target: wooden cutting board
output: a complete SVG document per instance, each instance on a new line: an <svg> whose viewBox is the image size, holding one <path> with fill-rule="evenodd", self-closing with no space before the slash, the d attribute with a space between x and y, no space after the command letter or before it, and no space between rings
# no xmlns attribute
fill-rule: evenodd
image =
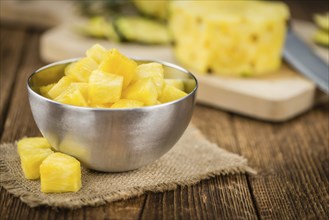
<svg viewBox="0 0 329 220"><path fill-rule="evenodd" d="M198 102L202 103L255 118L270 121L283 121L291 118L309 109L313 106L315 90L315 84L304 77L285 64L276 74L260 77L242 78L207 75L201 75L194 72L199 82L199 89L197 99ZM116 48L127 56L145 59L150 59L161 60L179 64L174 58L170 47L162 46L149 46L134 44L118 44L104 40L92 39L86 38L75 33L72 27L72 23L79 21L78 17L72 15L73 5L66 2L60 5L58 2L51 7L47 4L37 2L29 9L19 4L8 4L6 10L2 10L2 18L17 19L17 14L19 11L21 17L33 23L39 24L42 19L46 14L49 17L48 24L41 23L44 25L53 25L56 21L59 25L44 33L41 39L40 53L43 60L47 62L52 62L65 59L84 56L84 51L95 43L99 43L108 49L112 48ZM311 23L297 21L292 23L295 30L299 35L303 39L328 63L328 50L314 46L310 40L315 28ZM63 23L63 18L71 21L71 24ZM61 7L61 13L51 8ZM54 19L49 18L53 15ZM69 15L71 19L67 19Z"/></svg>
<svg viewBox="0 0 329 220"><path fill-rule="evenodd" d="M283 121L291 118L311 108L313 104L315 89L314 83L299 74L285 64L276 74L260 77L242 78L195 74L199 82L199 89L197 99L198 102L241 114L260 119L270 121ZM128 56L137 58L161 60L179 64L174 58L170 47L162 46L149 46L133 44L121 44L110 42L105 40L89 39L82 36L78 35L72 31L72 26L66 25L61 25L45 33L41 39L41 56L45 61L50 62L76 57L80 57L84 55L84 51L94 44L99 43L108 49L112 48L116 48Z"/></svg>

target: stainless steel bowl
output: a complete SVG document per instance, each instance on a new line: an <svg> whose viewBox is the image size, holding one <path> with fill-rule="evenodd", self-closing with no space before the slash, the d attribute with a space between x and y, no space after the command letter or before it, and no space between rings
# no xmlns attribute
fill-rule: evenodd
<svg viewBox="0 0 329 220"><path fill-rule="evenodd" d="M98 171L115 172L133 170L155 161L171 149L181 136L190 122L195 102L197 87L197 80L190 72L178 66L169 63L156 61L163 64L166 78L179 78L184 80L187 96L181 99L171 102L158 105L139 108L127 109L110 109L79 107L59 103L41 96L38 92L39 87L51 83L56 82L64 75L64 69L68 64L78 59L73 59L54 63L46 66L33 73L29 78L27 84L30 104L35 122L43 135L55 149L62 152L73 156L80 160L87 167ZM140 63L152 61L141 61L135 60Z"/></svg>

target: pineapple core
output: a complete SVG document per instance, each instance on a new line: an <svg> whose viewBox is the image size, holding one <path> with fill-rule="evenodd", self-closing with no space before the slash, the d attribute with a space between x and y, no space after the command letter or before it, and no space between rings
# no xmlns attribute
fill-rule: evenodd
<svg viewBox="0 0 329 220"><path fill-rule="evenodd" d="M25 178L30 179L38 179L40 176L39 168L44 159L48 157L50 155L54 152L50 149L50 145L46 139L41 137L35 137L33 138L24 138L19 141L18 141L17 145L18 149L18 153L20 157L21 161L21 165Z"/></svg>
<svg viewBox="0 0 329 220"><path fill-rule="evenodd" d="M41 183L41 191L45 193L73 192L77 192L81 187L81 173L80 162L76 159L68 155L58 152L51 155L45 159L42 163L40 167Z"/></svg>

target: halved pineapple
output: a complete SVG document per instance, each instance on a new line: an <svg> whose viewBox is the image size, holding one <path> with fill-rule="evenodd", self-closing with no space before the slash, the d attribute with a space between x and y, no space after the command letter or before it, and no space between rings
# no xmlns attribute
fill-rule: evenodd
<svg viewBox="0 0 329 220"><path fill-rule="evenodd" d="M88 84L86 83L72 83L69 87L53 100L63 103L77 106L81 106L85 107L88 106L88 102L87 95Z"/></svg>
<svg viewBox="0 0 329 220"><path fill-rule="evenodd" d="M135 76L136 72L137 63L133 60L121 54L118 50L114 49L112 49L106 53L105 57L101 63L98 69L104 72L123 76L124 79L123 84L123 88L126 88Z"/></svg>
<svg viewBox="0 0 329 220"><path fill-rule="evenodd" d="M77 192L81 187L81 171L80 162L76 159L68 155L58 152L51 155L45 159L42 163L40 167L41 191L45 193L56 192Z"/></svg>
<svg viewBox="0 0 329 220"><path fill-rule="evenodd" d="M57 83L53 83L45 86L41 86L40 89L40 94L45 97L48 98L50 98L48 94L48 93L56 84Z"/></svg>
<svg viewBox="0 0 329 220"><path fill-rule="evenodd" d="M113 103L119 100L121 96L122 89L123 83L124 80L122 76L108 73L104 72L100 70L95 70L91 75L89 79L88 94L91 105L100 105L108 103Z"/></svg>
<svg viewBox="0 0 329 220"><path fill-rule="evenodd" d="M162 64L153 62L151 63L147 63L138 65L136 70L136 74L134 80L135 81L144 78L152 78L153 81L156 86L158 93L158 95L161 95L164 83L164 72Z"/></svg>
<svg viewBox="0 0 329 220"><path fill-rule="evenodd" d="M74 82L75 81L71 78L67 76L64 76L48 91L48 94L51 99L55 99L58 96L65 90L67 89L72 82Z"/></svg>
<svg viewBox="0 0 329 220"><path fill-rule="evenodd" d="M65 75L69 76L77 81L82 82L88 82L89 77L92 71L96 70L98 67L98 65L95 60L89 57L85 57L71 64L65 68Z"/></svg>
<svg viewBox="0 0 329 220"><path fill-rule="evenodd" d="M172 101L177 100L187 95L188 94L180 90L173 86L169 85L165 85L161 96L160 96L158 100L162 103L164 103Z"/></svg>
<svg viewBox="0 0 329 220"><path fill-rule="evenodd" d="M18 149L18 153L20 157L21 161L21 165L25 178L30 179L38 179L40 176L39 168L43 160L53 153L53 151L49 148L51 147L47 140L45 138L39 137L35 137L33 138L24 138L19 141L18 141L17 145Z"/></svg>
<svg viewBox="0 0 329 220"><path fill-rule="evenodd" d="M114 103L111 107L112 108L130 108L143 107L144 105L144 103L136 100L122 99L120 99L120 100Z"/></svg>
<svg viewBox="0 0 329 220"><path fill-rule="evenodd" d="M90 49L89 48L86 52L87 57L89 57L93 59L93 60L99 64L100 64L102 60L103 60L106 55L107 51L105 48L98 44L93 45Z"/></svg>
<svg viewBox="0 0 329 220"><path fill-rule="evenodd" d="M184 91L184 84L183 80L179 79L165 79L164 82L165 80L165 84L173 86L180 90Z"/></svg>
<svg viewBox="0 0 329 220"><path fill-rule="evenodd" d="M148 106L156 104L157 99L158 95L157 89L152 79L150 78L144 78L137 81L131 85L123 91L123 98L137 100L142 102L146 105Z"/></svg>

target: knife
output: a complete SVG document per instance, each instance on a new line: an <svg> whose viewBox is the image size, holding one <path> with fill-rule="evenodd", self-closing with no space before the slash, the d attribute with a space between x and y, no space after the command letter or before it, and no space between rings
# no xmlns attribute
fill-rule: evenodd
<svg viewBox="0 0 329 220"><path fill-rule="evenodd" d="M308 78L315 82L319 89L329 95L329 66L320 58L293 32L292 28L289 28L287 32L283 54L284 59L293 67Z"/></svg>

